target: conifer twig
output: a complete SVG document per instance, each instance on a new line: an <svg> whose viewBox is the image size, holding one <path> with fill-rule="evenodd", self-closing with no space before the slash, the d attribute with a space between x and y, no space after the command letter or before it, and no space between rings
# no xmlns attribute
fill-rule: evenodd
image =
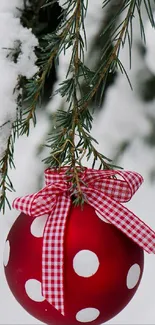
<svg viewBox="0 0 155 325"><path fill-rule="evenodd" d="M76 85L75 86L74 95L73 93L74 100L72 114L72 122L71 137L73 145L72 149L71 150L71 166L73 169L73 177L72 181L74 187L74 181L77 188L77 199L76 197L77 202L81 202L83 196L82 193L79 176L76 164L75 149L76 146L75 141L75 132L78 121L78 101L77 96ZM75 28L75 43L73 49L74 52L75 50L74 61L74 76L75 85L78 80L76 80L78 75L79 65L79 46L80 26L80 22L81 16L80 18L81 10L81 0L77 0L75 15L75 21L76 19Z"/></svg>
<svg viewBox="0 0 155 325"><path fill-rule="evenodd" d="M5 208L5 201L11 210L11 207L6 194L6 191L14 191L14 188L12 183L8 175L8 169L10 164L10 167L16 167L14 166L13 157L13 153L14 149L13 142L12 134L8 137L7 147L4 154L2 159L0 161L0 178L1 176L0 183L0 211L2 210L4 214Z"/></svg>
<svg viewBox="0 0 155 325"><path fill-rule="evenodd" d="M38 71L32 79L28 80L22 79L20 75L15 89L22 89L22 94L19 94L17 106L17 119L12 128L12 133L9 138L4 156L0 161L1 179L0 183L1 189L0 208L4 209L6 200L8 202L6 195L6 190L13 190L13 186L8 175L8 167L13 165L13 147L16 135L29 134L31 121L36 125L36 108L40 105L46 83L46 79L51 71L54 63L56 68L58 67L60 52L66 53L68 49L72 47L72 53L65 80L60 84L56 92L66 99L68 106L67 111L57 110L56 125L48 140L47 145L51 152L49 156L44 161L51 167L55 167L68 166L68 173L72 184L71 189L72 193L76 195L75 203L82 202L82 197L80 173L83 167L81 161L85 155L88 161L93 156L93 160L92 169L98 159L100 164L99 168L115 168L110 159L98 152L94 144L98 142L90 135L93 120L89 110L90 103L98 91L101 86L103 90L106 80L106 78L110 70L114 71L118 68L127 75L125 70L119 59L119 53L120 47L124 45L127 38L129 42L129 52L131 56L132 38L132 21L136 9L139 16L141 35L145 39L143 22L141 12L142 2L153 27L155 24L151 4L151 0L144 1L138 0L123 0L120 5L118 11L103 33L108 31L109 37L103 52L100 63L100 67L96 71L92 71L85 65L84 58L84 48L86 45L86 37L84 21L87 10L87 0L66 0L67 8L62 11L60 23L54 32L46 34L46 31L41 39L36 32L37 28L33 28L38 38L39 44L36 52L38 59L37 61ZM32 19L29 24L38 27L39 22L38 17L40 9L46 7L50 8L55 2L55 0L36 0L30 3L30 7ZM116 26L116 20L124 10L127 10L126 16L120 24ZM83 94L82 81L84 81L87 89L86 94ZM103 9L109 4L111 0L103 0ZM26 24L25 15L23 13L23 21L21 17L21 23ZM13 61L20 54L18 53L12 56ZM15 53L20 51L20 47L15 47ZM111 48L111 41L114 43L112 50ZM84 32L81 36L81 28Z"/></svg>
<svg viewBox="0 0 155 325"><path fill-rule="evenodd" d="M81 112L86 109L87 109L92 99L97 92L100 85L107 73L112 63L118 60L118 56L121 44L123 44L123 38L125 35L127 31L129 23L129 21L133 15L135 6L133 6L132 2L131 2L125 18L122 25L122 28L121 28L114 46L108 58L106 63L103 67L102 71L101 71L97 74L99 75L98 80L88 96L88 100L85 100L85 102L81 104L80 109Z"/></svg>

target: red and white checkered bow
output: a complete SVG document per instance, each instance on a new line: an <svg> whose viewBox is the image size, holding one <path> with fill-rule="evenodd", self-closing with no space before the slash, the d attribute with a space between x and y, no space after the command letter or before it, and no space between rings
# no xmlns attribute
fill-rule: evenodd
<svg viewBox="0 0 155 325"><path fill-rule="evenodd" d="M64 315L64 237L66 221L71 203L71 197L69 189L71 185L67 181L66 171L67 166L59 171L55 169L47 169L45 172L46 186L37 193L16 199L12 206L28 215L35 217L46 214L50 214L45 227L43 239L42 264L42 293L48 302ZM85 197L85 201L95 208L100 214L129 237L141 247L149 253L155 253L155 232L129 210L120 203L130 201L130 199L137 190L143 181L143 178L137 173L128 171L108 170L102 170L86 169L80 174L81 184L81 188Z"/></svg>

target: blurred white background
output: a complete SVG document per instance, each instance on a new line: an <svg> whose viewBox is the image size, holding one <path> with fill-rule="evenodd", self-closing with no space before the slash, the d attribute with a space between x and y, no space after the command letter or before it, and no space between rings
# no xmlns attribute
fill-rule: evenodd
<svg viewBox="0 0 155 325"><path fill-rule="evenodd" d="M141 44L138 18L135 17L133 27L132 70L129 69L128 47L127 43L122 51L121 49L120 57L129 75L133 88L133 92L130 88L125 76L118 74L113 84L108 88L102 109L95 112L92 134L98 141L100 151L110 158L115 159L118 164L127 170L133 170L142 174L145 181L128 205L130 209L155 230L155 138L155 101L154 96L149 100L145 100L143 95L148 87L148 80L154 76L155 70L155 32L149 24L147 20L146 12L144 10L143 18L146 23L146 52L143 56L140 50ZM38 113L38 122L36 128L32 130L31 134L28 138L24 137L19 139L16 143L15 150L15 161L16 169L9 172L17 193L8 194L11 202L15 197L24 195L38 190L38 181L43 174L44 166L41 161L42 157L37 154L38 147L45 139L49 125L49 120L46 114ZM135 296L126 308L118 315L106 324L155 324L155 256L151 255L145 254L145 265L143 277L139 288ZM3 267L3 249L6 237L10 228L18 214L18 211L10 211L7 209L6 213L0 217L0 320L0 324L40 324L40 322L33 318L18 304L9 290L4 276ZM102 1L97 0L95 3L91 0L89 3L89 10L86 25L88 29L88 41L91 42L98 29L99 23L102 17L100 7ZM54 112L62 103L61 98L55 98L47 105L46 112ZM68 58L62 56L60 62L58 83L64 76L66 69ZM98 24L94 23L98 20Z"/></svg>

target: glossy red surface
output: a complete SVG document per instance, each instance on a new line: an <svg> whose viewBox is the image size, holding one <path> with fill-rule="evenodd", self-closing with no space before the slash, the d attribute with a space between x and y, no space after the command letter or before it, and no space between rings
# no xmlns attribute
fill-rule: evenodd
<svg viewBox="0 0 155 325"><path fill-rule="evenodd" d="M58 312L45 300L41 302L33 301L27 294L25 288L26 281L30 279L34 279L41 282L42 272L41 262L42 254L42 247L43 237L38 238L31 234L30 228L34 218L28 216L22 213L16 220L9 233L8 238L10 245L10 256L8 264L5 268L5 272L8 284L13 294L20 304L32 315L47 324L56 325L76 325L78 324L99 325L113 317L123 309L129 302L137 290L143 271L143 267L144 257L143 250L112 225L104 222L97 216L94 209L85 203L83 210L79 207L71 207L66 228L65 239L64 278L65 312L65 317ZM99 262L99 267L94 275L87 277L79 276L75 271L73 267L73 261L76 254L83 250L87 250L91 251L97 255ZM95 320L83 322L76 320L76 315L80 310L91 307L99 310L100 314ZM140 276L136 285L132 288L128 290L127 283L127 277L129 269L136 264L140 267Z"/></svg>

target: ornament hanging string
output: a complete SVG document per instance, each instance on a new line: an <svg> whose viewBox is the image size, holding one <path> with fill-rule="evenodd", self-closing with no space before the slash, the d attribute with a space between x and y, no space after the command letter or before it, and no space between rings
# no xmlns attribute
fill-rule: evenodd
<svg viewBox="0 0 155 325"><path fill-rule="evenodd" d="M47 222L45 226L43 238L42 263L42 293L46 300L63 315L65 314L64 305L64 240L66 223L70 207L72 201L70 192L71 184L68 182L66 172L68 167L64 167L59 171L56 169L46 169L45 174L46 186L37 193L16 199L13 203L13 207L33 217L49 214ZM135 172L112 170L96 170L87 168L80 174L81 184L81 189L84 195L85 202L92 206L105 218L112 224L120 230L148 253L155 253L155 232L128 209L121 204L130 200L143 182L142 176Z"/></svg>

